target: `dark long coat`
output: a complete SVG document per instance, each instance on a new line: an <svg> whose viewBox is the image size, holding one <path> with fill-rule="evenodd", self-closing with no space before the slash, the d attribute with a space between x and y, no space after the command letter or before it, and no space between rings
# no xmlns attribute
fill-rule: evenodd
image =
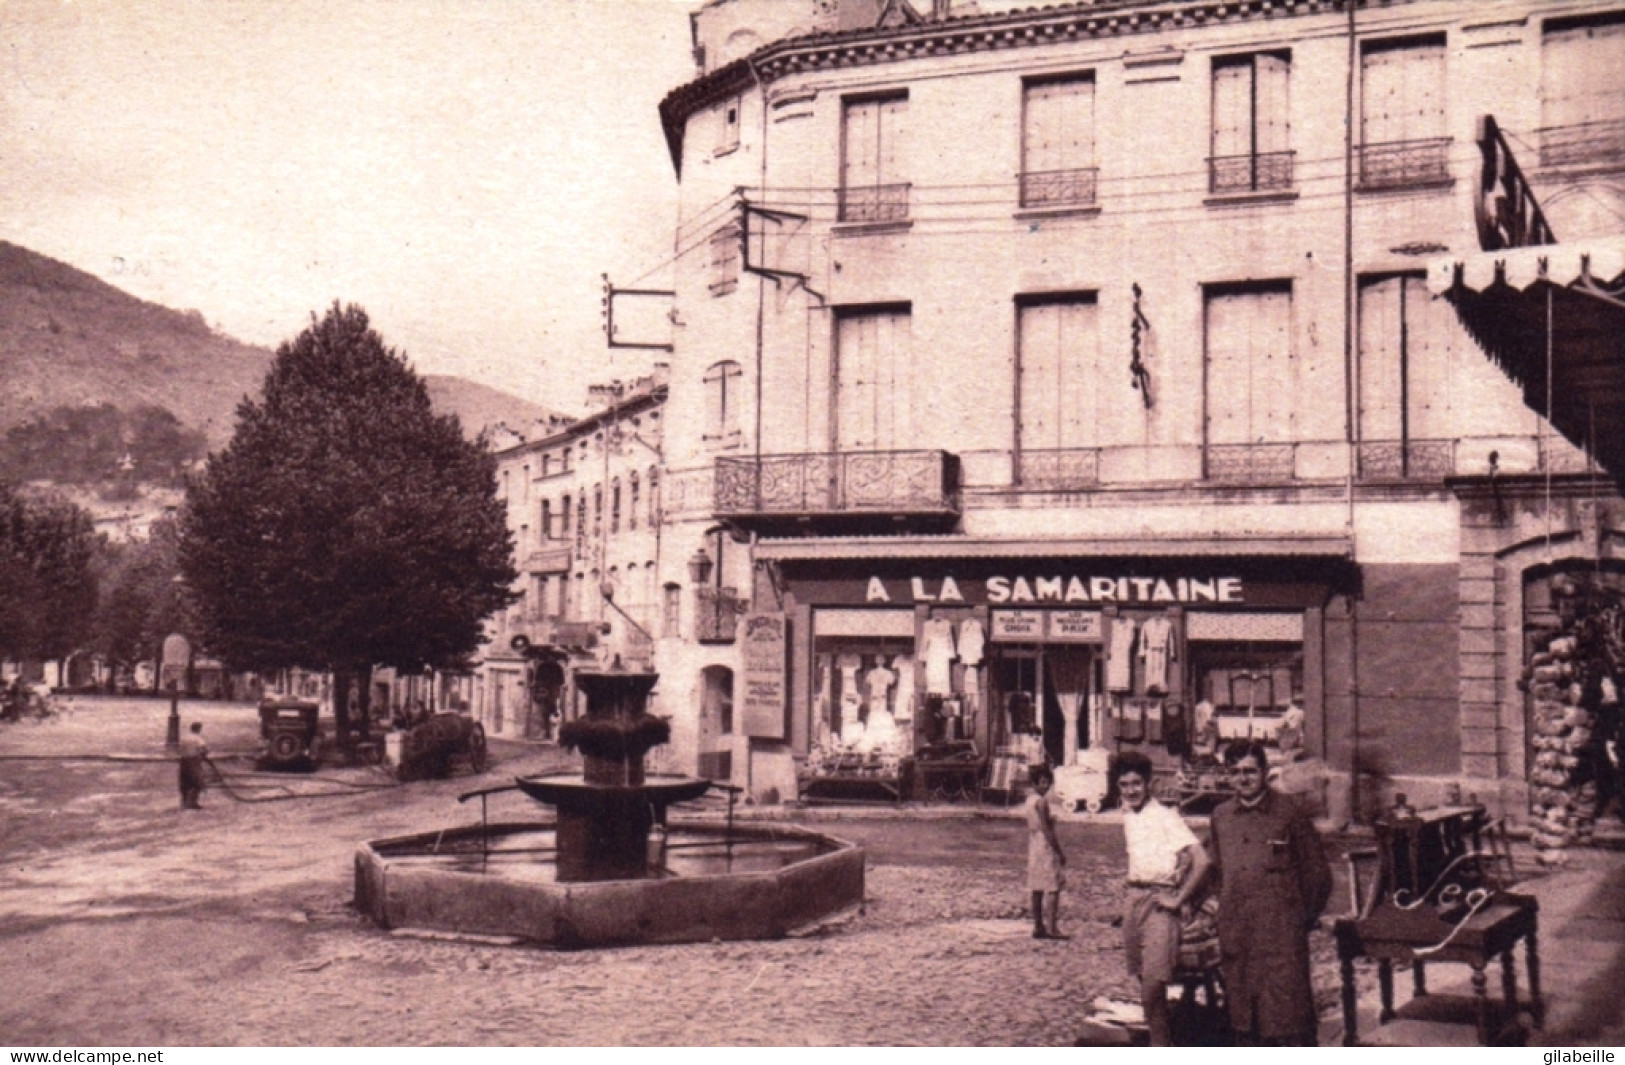
<svg viewBox="0 0 1625 1065"><path fill-rule="evenodd" d="M1317 1026L1310 979L1307 931L1315 924L1329 900L1333 880L1322 843L1312 821L1297 799L1269 790L1258 805L1249 809L1233 799L1216 809L1211 820L1211 855L1219 886L1218 928L1225 993L1237 1032L1252 1032L1264 1040L1290 1040L1313 1036Z"/></svg>

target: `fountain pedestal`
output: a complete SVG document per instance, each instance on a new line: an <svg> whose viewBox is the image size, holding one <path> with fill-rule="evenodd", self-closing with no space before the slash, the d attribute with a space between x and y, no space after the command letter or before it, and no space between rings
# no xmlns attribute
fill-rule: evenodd
<svg viewBox="0 0 1625 1065"><path fill-rule="evenodd" d="M660 872L649 864L648 836L654 824L664 824L667 805L703 796L711 782L686 778L650 781L646 777L643 758L649 749L667 741L670 726L646 713L647 699L659 675L614 669L575 671L575 682L587 699L586 717L565 724L560 731L560 743L580 750L584 760L583 778L541 777L520 778L515 782L527 795L557 808L557 879L562 882L643 879Z"/></svg>

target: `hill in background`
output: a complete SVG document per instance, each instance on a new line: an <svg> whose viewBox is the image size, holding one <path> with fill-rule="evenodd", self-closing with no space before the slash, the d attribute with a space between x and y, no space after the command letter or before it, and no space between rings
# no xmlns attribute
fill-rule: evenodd
<svg viewBox="0 0 1625 1065"><path fill-rule="evenodd" d="M198 311L179 311L140 300L76 268L0 240L0 410L0 434L28 423L47 423L58 432L62 423L86 421L73 411L110 405L122 413L152 421L156 411L168 411L180 429L202 433L207 449L219 448L231 437L238 401L259 391L274 352L214 332ZM453 376L424 375L437 411L458 414L468 435L501 425L534 440L552 414L546 408L493 388Z"/></svg>

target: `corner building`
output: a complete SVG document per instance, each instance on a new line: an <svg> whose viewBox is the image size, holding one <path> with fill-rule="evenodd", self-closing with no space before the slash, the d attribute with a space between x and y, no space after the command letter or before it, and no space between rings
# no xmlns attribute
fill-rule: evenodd
<svg viewBox="0 0 1625 1065"><path fill-rule="evenodd" d="M665 711L678 710L681 759L760 793L793 763L803 782L880 762L884 778L924 751L1003 752L1064 763L1135 745L1170 769L1202 718L1225 740L1251 734L1272 743L1296 705L1307 753L1329 766L1332 816L1369 815L1400 791L1426 806L1458 788L1519 819L1527 808L1531 710L1517 683L1537 635L1553 624L1548 584L1566 572L1614 573L1625 511L1611 481L1533 409L1426 284L1431 260L1478 250L1479 118L1490 114L1527 153L1524 168L1563 239L1618 233L1625 152L1625 6L1615 2L1110 2L1046 6L863 0L713 0L693 15L697 78L669 94L660 112L681 186L661 583L688 597L682 632L658 642Z"/></svg>

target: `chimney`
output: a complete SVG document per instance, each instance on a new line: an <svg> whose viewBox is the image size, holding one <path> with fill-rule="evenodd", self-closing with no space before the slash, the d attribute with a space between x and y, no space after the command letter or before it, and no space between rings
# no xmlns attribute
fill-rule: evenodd
<svg viewBox="0 0 1625 1065"><path fill-rule="evenodd" d="M953 0L932 0L932 18L938 21L945 20L950 17L950 11Z"/></svg>

